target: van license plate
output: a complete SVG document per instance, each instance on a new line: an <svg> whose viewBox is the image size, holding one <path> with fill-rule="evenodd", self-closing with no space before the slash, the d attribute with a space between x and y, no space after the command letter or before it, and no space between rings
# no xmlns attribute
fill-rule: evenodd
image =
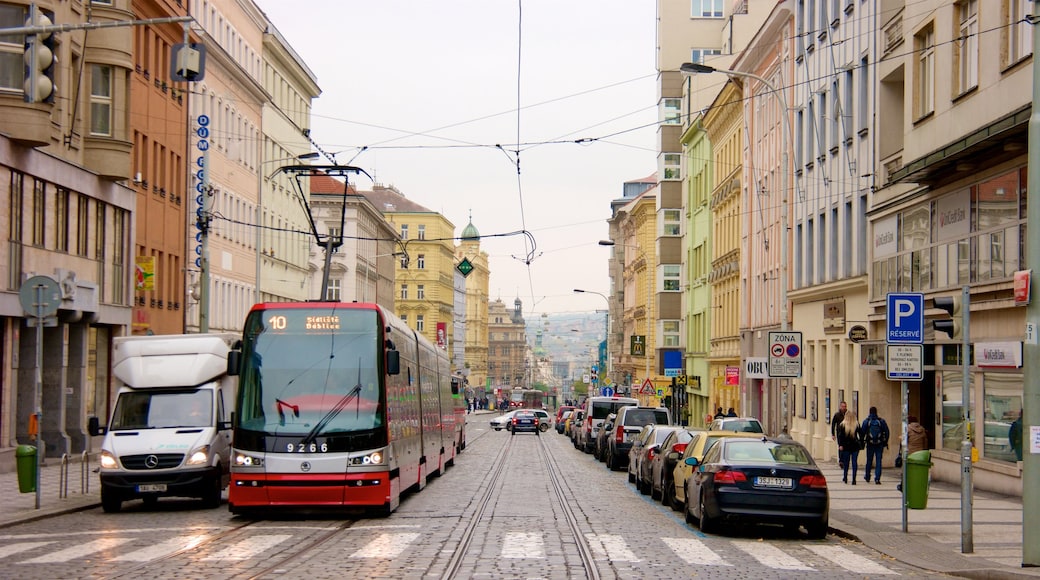
<svg viewBox="0 0 1040 580"><path fill-rule="evenodd" d="M150 492L167 492L167 484L141 484L137 486L137 490L139 493Z"/></svg>

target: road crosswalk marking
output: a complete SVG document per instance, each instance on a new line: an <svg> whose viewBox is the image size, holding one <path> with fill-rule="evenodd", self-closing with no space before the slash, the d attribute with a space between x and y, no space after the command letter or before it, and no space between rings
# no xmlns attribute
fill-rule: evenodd
<svg viewBox="0 0 1040 580"><path fill-rule="evenodd" d="M240 541L211 556L202 559L205 561L216 561L220 560L237 561L248 560L292 537L290 534L272 534L268 535L257 535Z"/></svg>
<svg viewBox="0 0 1040 580"><path fill-rule="evenodd" d="M156 559L161 558L178 551L190 549L196 546L209 536L201 535L183 536L178 536L162 542L125 554L113 558L113 561L146 562Z"/></svg>
<svg viewBox="0 0 1040 580"><path fill-rule="evenodd" d="M628 547L626 542L621 536L605 534L594 534L590 533L585 535L589 544L596 556L607 558L612 561L640 562L640 561L632 551Z"/></svg>
<svg viewBox="0 0 1040 580"><path fill-rule="evenodd" d="M52 543L51 541L45 541L43 542L22 542L0 547L0 558L4 558L16 554L42 547Z"/></svg>
<svg viewBox="0 0 1040 580"><path fill-rule="evenodd" d="M783 550L771 544L761 542L741 540L733 540L733 545L751 556L764 565L773 569L788 570L814 570L811 566L806 565L796 558Z"/></svg>
<svg viewBox="0 0 1040 580"><path fill-rule="evenodd" d="M25 564L63 563L75 559L84 557L97 552L112 549L132 540L132 538L102 538L43 555L20 563Z"/></svg>
<svg viewBox="0 0 1040 580"><path fill-rule="evenodd" d="M545 558L544 541L541 534L533 533L508 533L503 544L501 555L502 558L516 559L535 558Z"/></svg>
<svg viewBox="0 0 1040 580"><path fill-rule="evenodd" d="M690 538L662 538L663 542L667 545L682 559L689 564L694 565L703 565L732 566L719 555L710 549L701 540Z"/></svg>
<svg viewBox="0 0 1040 580"><path fill-rule="evenodd" d="M408 546L421 535L417 533L383 533L360 549L351 554L351 558L367 558L390 559L395 558L401 554Z"/></svg>
<svg viewBox="0 0 1040 580"><path fill-rule="evenodd" d="M865 555L840 545L824 543L795 543L775 544L752 540L715 538L664 537L660 540L676 556L689 565L728 567L738 565L742 554L748 555L764 567L787 571L823 571L829 569L822 563L823 559L851 573L864 576L900 575ZM104 554L108 561L137 563L153 561L203 544L213 535L209 531L193 530L197 533L182 534L144 546L124 546L131 550L123 554L109 555L125 544L140 540L138 536L100 538L54 550L55 541L22 541L0 546L0 559L46 550L44 554L19 562L23 564L55 564ZM260 533L224 547L201 560L208 561L241 561L264 557L264 553L295 536L291 533L273 534ZM369 538L375 537L351 554L350 559L396 559L423 536L420 532L395 532L372 533ZM508 532L502 543L500 557L507 559L543 559L547 558L545 540L541 533ZM641 563L622 535L587 533L585 538L597 558L617 562ZM725 546L731 546L740 552L727 554Z"/></svg>
<svg viewBox="0 0 1040 580"><path fill-rule="evenodd" d="M889 575L897 573L842 546L826 545L807 545L806 548L812 552L854 573L868 575Z"/></svg>

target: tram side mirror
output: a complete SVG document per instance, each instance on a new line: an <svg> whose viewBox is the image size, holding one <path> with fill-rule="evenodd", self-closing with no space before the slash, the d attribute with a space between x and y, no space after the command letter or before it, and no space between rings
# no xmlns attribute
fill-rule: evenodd
<svg viewBox="0 0 1040 580"><path fill-rule="evenodd" d="M88 433L92 436L97 436L104 435L106 431L106 428L101 426L98 417L94 416L88 417Z"/></svg>
<svg viewBox="0 0 1040 580"><path fill-rule="evenodd" d="M237 350L232 350L228 352L227 367L227 374L230 376L238 376L240 373L241 351Z"/></svg>
<svg viewBox="0 0 1040 580"><path fill-rule="evenodd" d="M385 362L387 375L395 375L400 374L400 355L399 351L393 350L386 351L386 358Z"/></svg>

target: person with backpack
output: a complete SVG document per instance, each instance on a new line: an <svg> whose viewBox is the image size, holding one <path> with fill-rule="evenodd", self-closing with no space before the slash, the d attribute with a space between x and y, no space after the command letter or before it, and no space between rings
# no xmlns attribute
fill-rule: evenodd
<svg viewBox="0 0 1040 580"><path fill-rule="evenodd" d="M883 452L888 446L890 434L889 428L885 420L878 416L876 407L872 406L869 410L868 417L863 421L862 429L866 452L865 467L865 481L870 482L871 466L875 464L874 471L875 484L881 485L880 479L882 471L882 460Z"/></svg>

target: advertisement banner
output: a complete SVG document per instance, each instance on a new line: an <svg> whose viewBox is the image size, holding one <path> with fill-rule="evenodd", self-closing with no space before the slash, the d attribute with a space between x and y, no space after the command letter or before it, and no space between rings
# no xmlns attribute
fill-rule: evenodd
<svg viewBox="0 0 1040 580"><path fill-rule="evenodd" d="M446 349L447 340L446 339L446 332L447 322L438 322L436 325L436 343L438 347L442 349Z"/></svg>
<svg viewBox="0 0 1040 580"><path fill-rule="evenodd" d="M137 291L154 291L155 267L155 257L151 256L137 256L135 259L135 287Z"/></svg>

